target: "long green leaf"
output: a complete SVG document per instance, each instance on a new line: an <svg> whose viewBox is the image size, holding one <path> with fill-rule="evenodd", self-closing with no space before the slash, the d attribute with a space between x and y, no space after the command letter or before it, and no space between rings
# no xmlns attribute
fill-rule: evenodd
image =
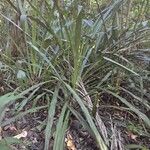
<svg viewBox="0 0 150 150"><path fill-rule="evenodd" d="M74 115L80 122L85 129L87 129L88 132L94 137L93 133L91 129L86 121L81 115L80 113L73 108L68 106L70 110Z"/></svg>
<svg viewBox="0 0 150 150"><path fill-rule="evenodd" d="M67 122L69 116L69 112L66 113L67 109L67 104L66 102L62 109L62 111L59 118L56 129L55 137L54 141L53 150L63 150L63 145L64 145L63 141L64 143L65 130ZM65 121L65 125L64 123Z"/></svg>
<svg viewBox="0 0 150 150"><path fill-rule="evenodd" d="M125 66L109 58L105 57L103 57L104 59L116 65L121 67L126 70L132 73L137 76L141 76L139 74L129 68L128 68Z"/></svg>
<svg viewBox="0 0 150 150"><path fill-rule="evenodd" d="M136 114L150 127L150 119L143 113L136 108L130 103L125 99L115 93L112 92L108 90L105 90L106 92L112 95L117 98L123 103L129 107L131 111L132 111Z"/></svg>
<svg viewBox="0 0 150 150"><path fill-rule="evenodd" d="M41 109L45 109L49 106L47 105L44 106L36 107L25 111L21 113L20 113L17 115L11 118L10 118L2 123L1 126L2 127L7 125L17 120L18 119L23 117L29 113L33 113L40 110Z"/></svg>
<svg viewBox="0 0 150 150"><path fill-rule="evenodd" d="M6 94L0 97L0 116L3 114L4 113L2 113L8 103L9 104L11 102L13 102L18 99L22 98L22 96L20 95L15 95L15 93L9 93L7 94ZM0 123L1 125L1 121ZM0 118L1 118L2 117L0 117Z"/></svg>
<svg viewBox="0 0 150 150"><path fill-rule="evenodd" d="M51 131L53 123L55 112L57 102L58 94L58 90L59 90L57 86L55 89L55 92L54 92L52 100L49 107L48 114L48 118L46 127L45 132L45 145L44 150L49 150L49 143L51 136Z"/></svg>
<svg viewBox="0 0 150 150"><path fill-rule="evenodd" d="M88 110L85 106L82 100L77 94L71 87L71 86L66 83L64 83L67 88L72 94L73 96L80 106L85 116L90 127L92 131L95 136L96 139L99 146L102 150L107 150L107 145L106 147L105 143L102 138L96 127Z"/></svg>

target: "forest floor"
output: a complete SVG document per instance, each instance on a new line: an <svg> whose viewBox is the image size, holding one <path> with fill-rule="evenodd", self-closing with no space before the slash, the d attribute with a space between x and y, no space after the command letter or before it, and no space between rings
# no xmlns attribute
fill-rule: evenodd
<svg viewBox="0 0 150 150"><path fill-rule="evenodd" d="M101 100L99 108L98 107L99 114L107 129L108 136L111 142L113 138L116 140L120 140L120 147L115 149L125 149L124 145L132 144L131 148L137 149L146 150L150 149L150 130L148 130L139 118L133 113L129 113L122 104L118 102L118 100L112 96L105 93L101 96ZM2 138L18 136L22 139L23 144L19 145L15 145L10 148L16 150L18 149L23 150L27 149L28 150L44 150L44 139L45 135L44 130L46 126L46 120L48 113L46 108L41 110L34 113L30 113L18 119L10 124L6 124L1 130L0 134ZM71 150L98 150L96 143L90 134L84 128L74 116L71 116L72 120L69 123L68 128L66 132L66 137L64 143L66 145L66 149ZM9 120L14 114L10 110L18 104L12 104L8 109L5 117L5 121ZM59 111L56 117L54 122L53 131L53 136L55 133L54 131L56 127L55 123L59 115ZM128 100L132 102L132 98L128 95L124 95L123 91L121 94L125 96ZM50 143L51 150L53 145L54 140L52 136ZM32 107L30 103L23 109L26 110ZM39 106L44 105L45 101L40 101ZM148 117L150 117L150 112L146 112ZM111 137L109 136L114 135ZM1 88L2 90L2 85Z"/></svg>

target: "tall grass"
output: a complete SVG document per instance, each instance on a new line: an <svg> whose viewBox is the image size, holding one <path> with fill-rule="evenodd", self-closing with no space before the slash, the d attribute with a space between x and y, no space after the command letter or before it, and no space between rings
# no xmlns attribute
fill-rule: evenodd
<svg viewBox="0 0 150 150"><path fill-rule="evenodd" d="M19 117L38 110L44 108L48 109L47 124L45 130L45 150L49 150L49 141L52 136L51 132L58 105L62 106L60 116L57 122L56 133L54 139L53 150L64 149L64 144L65 132L69 125L70 114L73 113L96 141L99 148L103 150L108 150L111 145L107 133L108 129L106 128L99 115L97 106L99 97L94 102L93 95L96 97L97 93L107 92L115 97L128 108L141 118L146 125L150 128L150 119L146 116L145 112L140 111L140 108L119 95L120 87L123 81L130 84L126 88L139 90L141 94L136 96L131 89L130 93L139 100L142 105L149 111L148 92L144 92L148 86L143 83L148 81L148 76L149 72L145 69L147 75L143 74L143 70L136 66L132 60L137 58L130 59L134 55L141 53L143 54L147 47L149 47L148 38L150 27L146 15L148 12L149 1L143 0L138 8L136 1L130 1L116 0L104 8L98 8L99 13L96 8L103 4L89 0L88 6L82 6L82 3L74 1L64 1L63 5L57 1L35 1L31 3L31 0L13 2L9 0L6 0L5 4L9 5L13 15L19 15L19 19L15 20L11 19L7 13L1 12L2 22L5 27L7 22L7 29L14 30L15 26L15 34L5 31L9 39L3 37L3 41L7 44L2 44L2 52L0 57L3 65L6 65L14 70L13 72L3 73L5 76L4 85L11 87L12 81L16 87L20 87L19 96L24 96L20 104L20 110L24 108L29 101L33 100L34 107L30 110L18 115L6 122L1 122L1 127L14 121ZM35 104L42 98L46 98L48 105L39 107ZM21 97L15 97L11 95L10 99L6 99L8 104ZM76 112L75 104L79 105L83 115ZM7 95L7 94L0 98L0 103ZM0 109L6 108L2 102ZM87 14L87 7L91 9ZM41 84L43 88L36 88ZM28 93L32 88L32 94ZM14 51L18 56L13 55ZM12 76L7 80L8 75ZM28 92L21 92L27 89ZM91 10L94 5L95 10ZM15 44L15 49L11 46Z"/></svg>

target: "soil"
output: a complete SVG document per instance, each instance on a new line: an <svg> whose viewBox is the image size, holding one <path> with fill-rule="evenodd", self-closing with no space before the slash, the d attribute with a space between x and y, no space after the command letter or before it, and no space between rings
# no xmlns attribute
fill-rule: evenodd
<svg viewBox="0 0 150 150"><path fill-rule="evenodd" d="M103 93L101 96L101 100L100 105L98 109L99 114L107 129L108 136L111 140L113 134L113 129L119 133L117 136L120 135L121 143L123 145L131 144L144 145L147 149L150 149L150 130L143 124L142 120L139 120L135 113L130 113L125 109L126 107L115 98L109 94ZM19 145L14 145L11 149L28 150L44 150L44 136L45 138L44 130L46 126L47 116L47 111L48 110L44 109L37 112L30 114L18 119L14 122L6 125L2 127L1 136L3 138L12 137L17 135L23 132L23 131L27 131L27 136L21 138L23 144ZM65 140L66 150L100 150L97 146L96 142L92 136L82 126L76 118L72 117L67 130L66 131L66 136ZM7 111L5 115L5 120L9 120L14 115L11 111L15 105L12 105ZM50 141L50 150L52 149L54 138L52 137ZM72 142L72 148L68 147L67 140ZM26 105L25 110L31 108L31 103ZM125 94L129 101L133 101L131 97ZM54 126L53 128L55 131L57 117L54 122ZM125 93L120 93L124 96ZM44 103L46 102L41 102L40 105ZM118 147L116 150L120 150ZM55 134L53 131L53 135Z"/></svg>

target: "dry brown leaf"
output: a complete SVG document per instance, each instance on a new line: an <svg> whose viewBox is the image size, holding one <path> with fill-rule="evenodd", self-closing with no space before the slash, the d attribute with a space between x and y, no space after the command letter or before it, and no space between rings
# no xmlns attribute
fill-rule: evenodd
<svg viewBox="0 0 150 150"><path fill-rule="evenodd" d="M139 136L134 134L131 132L126 133L128 134L128 135L131 139L136 141L136 138Z"/></svg>
<svg viewBox="0 0 150 150"><path fill-rule="evenodd" d="M0 126L0 141L2 138L2 128Z"/></svg>
<svg viewBox="0 0 150 150"><path fill-rule="evenodd" d="M67 137L65 140L67 147L68 150L77 150L74 144L72 136L71 136L68 132Z"/></svg>
<svg viewBox="0 0 150 150"><path fill-rule="evenodd" d="M0 89L1 92L4 92L5 90L3 86L1 86Z"/></svg>
<svg viewBox="0 0 150 150"><path fill-rule="evenodd" d="M17 131L16 127L12 125L6 125L4 128L4 130Z"/></svg>
<svg viewBox="0 0 150 150"><path fill-rule="evenodd" d="M139 136L132 134L130 136L132 140L137 140L135 139Z"/></svg>
<svg viewBox="0 0 150 150"><path fill-rule="evenodd" d="M20 138L28 136L27 135L27 131L21 131L23 132L15 136L13 137L19 139L20 139Z"/></svg>

